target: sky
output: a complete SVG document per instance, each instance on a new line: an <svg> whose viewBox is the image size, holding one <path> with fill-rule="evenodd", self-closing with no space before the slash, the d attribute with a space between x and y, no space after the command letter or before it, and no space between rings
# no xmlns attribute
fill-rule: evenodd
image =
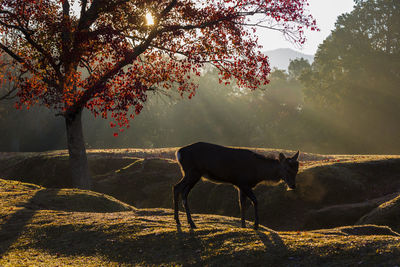
<svg viewBox="0 0 400 267"><path fill-rule="evenodd" d="M305 35L307 39L306 43L301 47L298 46L287 41L281 33L269 30L258 30L259 38L259 42L263 47L262 51L273 50L279 48L289 48L303 53L312 55L317 51L318 45L322 43L325 38L329 35L334 28L334 25L338 16L344 13L351 12L353 9L354 4L353 0L309 0L309 8L310 12L316 20L317 24L320 29L320 32L312 31L307 31Z"/></svg>
<svg viewBox="0 0 400 267"><path fill-rule="evenodd" d="M259 42L263 47L262 51L266 51L281 48L290 48L306 54L314 55L319 45L330 33L334 29L334 25L338 16L344 13L353 11L354 0L308 0L310 12L316 20L320 30L319 32L313 31L306 31L307 42L301 47L286 40L284 36L280 33L272 30L260 29L257 32L259 36ZM78 1L76 1L74 7L73 7L75 11L79 10Z"/></svg>

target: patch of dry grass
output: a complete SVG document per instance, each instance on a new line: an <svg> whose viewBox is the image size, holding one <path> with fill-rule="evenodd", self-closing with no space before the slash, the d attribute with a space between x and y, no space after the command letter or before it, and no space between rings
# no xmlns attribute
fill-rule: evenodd
<svg viewBox="0 0 400 267"><path fill-rule="evenodd" d="M189 230L185 222L180 230L176 227L171 210L163 209L131 209L127 211L109 210L101 210L105 199L115 207L123 205L114 199L100 194L81 190L65 191L62 201L55 205L50 201L40 205L42 198L48 197L40 194L47 189L34 185L11 181L0 180L0 266L89 266L162 265L177 265L220 266L225 265L302 266L325 265L323 266L356 265L361 264L387 266L398 264L400 256L400 237L387 227L369 226L345 227L326 230L297 232L276 232L262 226L259 231L240 228L240 219L215 215L193 215L199 229ZM81 211L73 211L70 204L74 198L86 200L79 203ZM98 212L81 212L90 208Z"/></svg>

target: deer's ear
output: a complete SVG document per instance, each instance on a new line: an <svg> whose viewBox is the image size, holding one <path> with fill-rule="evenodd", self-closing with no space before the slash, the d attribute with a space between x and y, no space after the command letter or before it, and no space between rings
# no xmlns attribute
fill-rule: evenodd
<svg viewBox="0 0 400 267"><path fill-rule="evenodd" d="M280 153L279 156L279 161L282 162L285 160L286 160L286 158L284 154L282 153Z"/></svg>
<svg viewBox="0 0 400 267"><path fill-rule="evenodd" d="M295 160L297 160L299 155L299 151L290 159Z"/></svg>

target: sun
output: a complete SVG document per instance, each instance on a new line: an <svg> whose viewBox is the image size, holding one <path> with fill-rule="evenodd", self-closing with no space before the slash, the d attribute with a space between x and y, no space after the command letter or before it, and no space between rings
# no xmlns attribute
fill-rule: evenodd
<svg viewBox="0 0 400 267"><path fill-rule="evenodd" d="M147 12L145 16L147 25L154 25L154 20L152 14L149 12Z"/></svg>

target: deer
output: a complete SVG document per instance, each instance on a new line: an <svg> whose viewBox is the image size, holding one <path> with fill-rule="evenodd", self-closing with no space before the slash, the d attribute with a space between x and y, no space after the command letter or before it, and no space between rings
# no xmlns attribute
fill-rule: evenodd
<svg viewBox="0 0 400 267"><path fill-rule="evenodd" d="M259 226L258 205L256 197L252 189L262 182L278 183L282 180L287 184L287 190L294 190L296 187L296 176L298 172L299 163L298 161L299 151L293 156L288 158L281 152L278 159L267 157L249 150L240 148L229 147L203 142L199 142L182 147L176 153L176 158L182 173L182 178L173 188L174 216L177 227L180 227L178 200L180 195L186 213L187 219L191 229L197 228L192 219L189 207L188 198L189 193L196 183L202 178L215 183L226 183L231 184L238 190L239 204L241 216L241 227L246 228L245 218L246 198L250 199L254 208L254 229L257 230Z"/></svg>

